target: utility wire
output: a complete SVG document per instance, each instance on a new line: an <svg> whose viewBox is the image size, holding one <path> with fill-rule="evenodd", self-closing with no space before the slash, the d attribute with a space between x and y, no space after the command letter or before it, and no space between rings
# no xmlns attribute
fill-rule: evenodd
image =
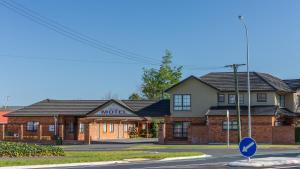
<svg viewBox="0 0 300 169"><path fill-rule="evenodd" d="M11 1L0 0L0 5L1 5L18 14L24 17L53 31L66 37L84 44L97 49L116 56L127 59L136 63L142 63L148 65L156 65L161 66L160 61L156 60L152 58L146 57L121 49L120 49L91 37L83 34L72 29L53 20L45 17L21 4ZM223 66L215 67L200 67L193 65L181 65L186 68L192 70L204 70L221 69L225 68ZM65 58L59 58L60 60ZM73 61L69 59L68 61Z"/></svg>
<svg viewBox="0 0 300 169"><path fill-rule="evenodd" d="M70 38L74 40L82 43L89 46L105 52L119 57L125 58L129 60L138 62L147 63L153 63L153 61L147 60L145 58L141 58L134 56L132 56L124 52L121 52L115 49L110 48L106 46L101 45L87 38L81 36L75 33L62 28L59 26L51 23L46 20L36 16L30 12L29 12L25 9L19 7L8 2L4 0L0 0L0 4L9 9L36 23L46 27L66 37Z"/></svg>
<svg viewBox="0 0 300 169"><path fill-rule="evenodd" d="M33 14L34 14L39 17L52 23L60 26L65 29L70 31L71 32L75 33L81 36L89 39L98 43L100 43L104 45L120 51L133 55L140 57L142 57L151 60L157 60L155 61L159 62L161 61L153 58L147 57L146 57L130 51L118 48L114 46L109 44L102 41L100 41L92 37L81 33L56 21L50 18L44 16L39 13L28 8L22 4L16 2L12 0L10 2L16 5L25 9Z"/></svg>

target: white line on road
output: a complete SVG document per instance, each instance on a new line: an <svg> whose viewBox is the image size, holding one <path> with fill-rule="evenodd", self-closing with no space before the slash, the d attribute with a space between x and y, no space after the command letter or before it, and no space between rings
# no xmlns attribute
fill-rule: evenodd
<svg viewBox="0 0 300 169"><path fill-rule="evenodd" d="M226 162L219 162L217 163L209 163L195 164L179 165L163 165L154 167L150 167L136 168L130 168L133 169L149 169L164 168L187 168L199 166L207 166L205 165L209 166L218 165L218 166L222 165L226 165L228 163Z"/></svg>
<svg viewBox="0 0 300 169"><path fill-rule="evenodd" d="M293 168L300 168L299 164L298 166L282 166L269 168L263 168L266 169L280 169Z"/></svg>

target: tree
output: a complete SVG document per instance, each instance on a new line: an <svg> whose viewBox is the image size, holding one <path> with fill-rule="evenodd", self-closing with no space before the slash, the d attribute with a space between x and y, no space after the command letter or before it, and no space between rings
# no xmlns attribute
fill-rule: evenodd
<svg viewBox="0 0 300 169"><path fill-rule="evenodd" d="M142 100L142 97L137 93L133 93L129 96L129 100Z"/></svg>
<svg viewBox="0 0 300 169"><path fill-rule="evenodd" d="M171 67L172 61L172 55L170 51L166 49L165 54L162 58L162 62L159 69L158 70L153 68L148 69L144 68L144 71L142 79L143 81L142 88L142 92L145 97L149 99L162 99L170 97L165 93L164 92L166 89L179 82L181 77L182 77L182 66L176 67L177 66Z"/></svg>

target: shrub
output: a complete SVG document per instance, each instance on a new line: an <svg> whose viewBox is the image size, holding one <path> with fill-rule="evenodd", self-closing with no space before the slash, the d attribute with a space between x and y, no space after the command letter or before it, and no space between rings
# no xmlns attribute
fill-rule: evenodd
<svg viewBox="0 0 300 169"><path fill-rule="evenodd" d="M137 138L138 136L138 131L136 127L130 127L129 130L129 137L132 138Z"/></svg>
<svg viewBox="0 0 300 169"><path fill-rule="evenodd" d="M157 138L158 136L158 122L157 121L153 121L150 125L150 131L153 138Z"/></svg>
<svg viewBox="0 0 300 169"><path fill-rule="evenodd" d="M0 157L28 157L47 156L64 156L65 154L62 148L48 145L44 145L28 144L24 143L6 142L0 142Z"/></svg>
<svg viewBox="0 0 300 169"><path fill-rule="evenodd" d="M300 126L298 125L295 129L295 140L296 142L300 142Z"/></svg>

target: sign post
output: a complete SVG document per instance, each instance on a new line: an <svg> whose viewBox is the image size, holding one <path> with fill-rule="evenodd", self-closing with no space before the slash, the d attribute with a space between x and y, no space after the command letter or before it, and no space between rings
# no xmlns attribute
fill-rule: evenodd
<svg viewBox="0 0 300 169"><path fill-rule="evenodd" d="M246 138L243 138L239 144L239 149L241 154L245 157L249 159L250 162L250 157L252 157L255 153L257 148L257 144L256 144L255 140L249 137L244 137Z"/></svg>
<svg viewBox="0 0 300 169"><path fill-rule="evenodd" d="M229 149L230 144L230 140L229 136L230 138L230 134L229 131L230 133L230 129L229 126L230 128L229 121L230 123L229 116L229 110L227 110L227 148Z"/></svg>

